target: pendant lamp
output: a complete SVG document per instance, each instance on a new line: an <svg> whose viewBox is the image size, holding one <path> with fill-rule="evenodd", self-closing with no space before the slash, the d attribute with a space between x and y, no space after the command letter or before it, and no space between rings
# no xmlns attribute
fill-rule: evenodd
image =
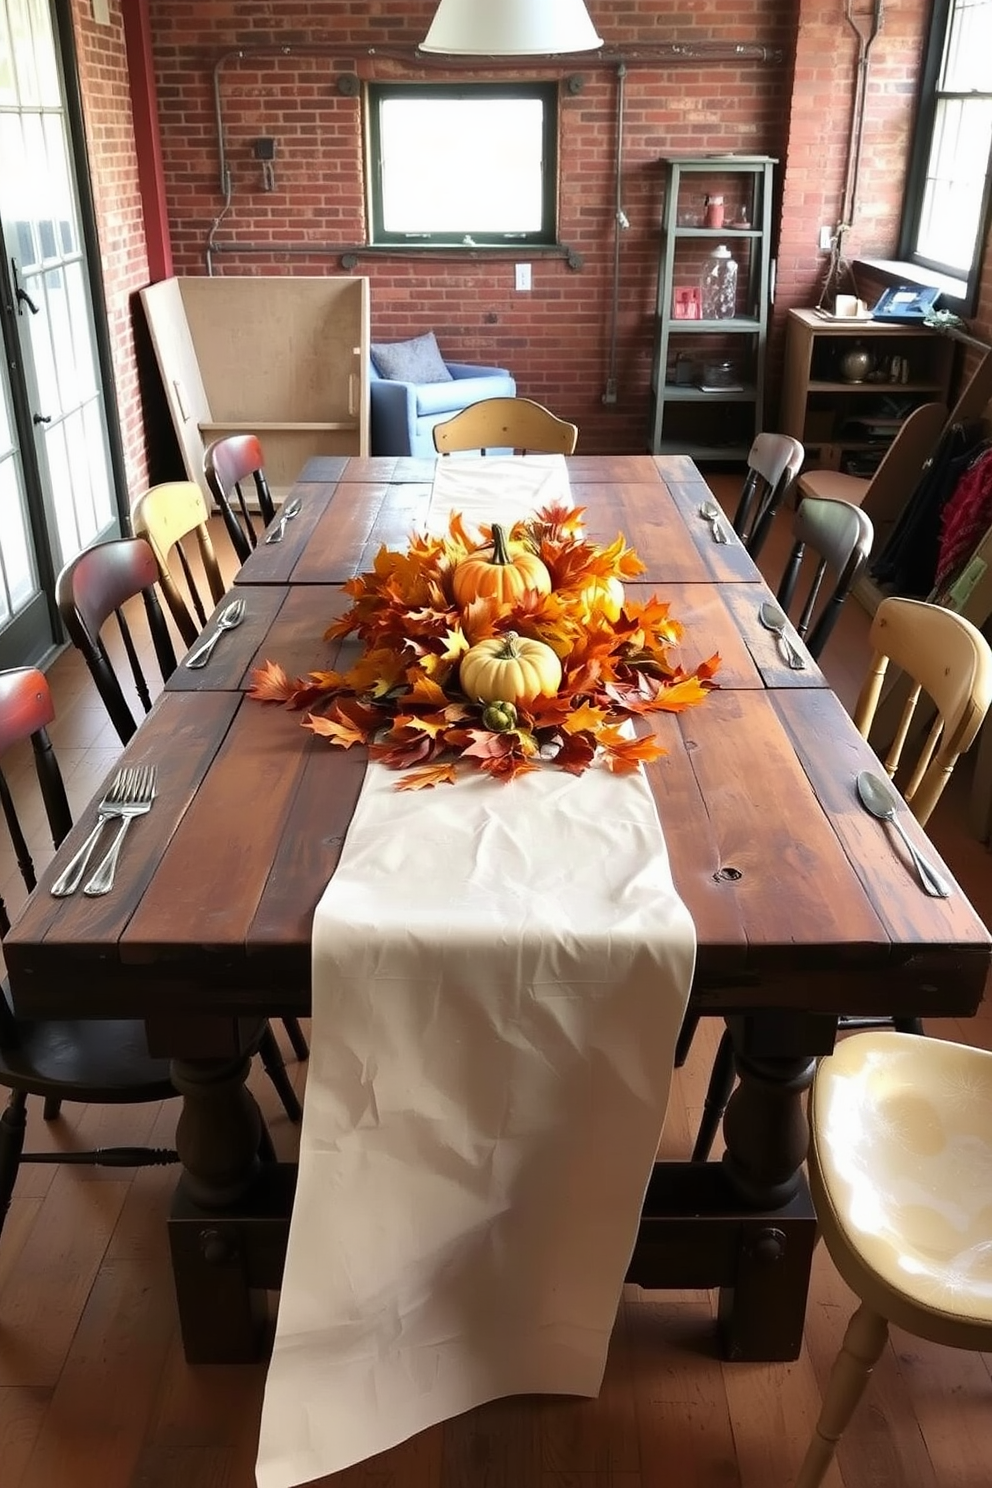
<svg viewBox="0 0 992 1488"><path fill-rule="evenodd" d="M441 0L420 51L451 55L494 56L541 56L592 50L603 45L582 0Z"/></svg>

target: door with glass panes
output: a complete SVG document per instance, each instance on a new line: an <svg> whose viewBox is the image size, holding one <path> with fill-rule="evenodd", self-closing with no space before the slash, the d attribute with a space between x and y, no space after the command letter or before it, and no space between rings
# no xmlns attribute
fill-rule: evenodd
<svg viewBox="0 0 992 1488"><path fill-rule="evenodd" d="M120 531L113 485L105 399L94 331L94 311L84 244L60 56L49 0L0 0L0 236L3 252L0 281L4 354L0 391L0 667L41 662L59 639L53 582L62 565L91 543Z"/></svg>

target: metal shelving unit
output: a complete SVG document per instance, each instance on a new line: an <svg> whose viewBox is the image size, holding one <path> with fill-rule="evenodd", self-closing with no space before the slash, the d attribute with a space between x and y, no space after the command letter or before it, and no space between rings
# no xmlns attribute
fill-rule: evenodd
<svg viewBox="0 0 992 1488"><path fill-rule="evenodd" d="M651 453L686 453L698 459L736 461L745 459L755 436L763 427L764 378L770 287L770 245L773 168L777 162L771 157L727 154L666 157L665 199L660 248L652 386ZM709 249L725 243L738 261L737 306L746 312L727 319L709 320L676 317L675 290L698 285ZM706 191L734 197L735 221L745 214L748 226L703 227L703 197ZM729 358L740 371L739 386L706 391L701 385L706 358ZM676 382L675 357L690 368L688 380Z"/></svg>

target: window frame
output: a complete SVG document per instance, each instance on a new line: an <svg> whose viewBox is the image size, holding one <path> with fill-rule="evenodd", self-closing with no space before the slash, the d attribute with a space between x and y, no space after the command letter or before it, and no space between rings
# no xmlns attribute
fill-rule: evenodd
<svg viewBox="0 0 992 1488"><path fill-rule="evenodd" d="M900 259L941 278L965 283L964 294L957 295L947 288L943 290L943 301L953 301L953 309L965 316L973 314L977 297L982 258L989 231L992 200L992 147L987 164L979 220L970 268L964 276L959 268L940 263L919 252L917 246L926 190L927 174L941 91L940 81L945 49L948 43L955 0L935 0L924 56L917 99L917 108L903 202L898 253ZM958 96L954 90L948 90L947 97Z"/></svg>
<svg viewBox="0 0 992 1488"><path fill-rule="evenodd" d="M374 247L405 248L411 251L433 248L472 251L529 248L558 248L559 142L560 88L557 81L518 81L506 82L371 82L365 85L366 143L366 189L370 244ZM396 97L469 99L474 98L539 98L544 105L542 139L542 195L541 226L534 231L482 232L467 225L459 230L410 233L385 230L383 219L384 211L379 107L383 101Z"/></svg>

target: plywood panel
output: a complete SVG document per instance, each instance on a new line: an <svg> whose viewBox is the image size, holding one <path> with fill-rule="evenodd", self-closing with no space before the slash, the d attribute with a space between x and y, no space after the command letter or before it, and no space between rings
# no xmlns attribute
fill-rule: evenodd
<svg viewBox="0 0 992 1488"><path fill-rule="evenodd" d="M169 406L181 447L187 476L205 488L202 469L204 445L224 433L249 430L261 438L270 484L277 494L292 484L306 460L315 454L368 454L369 280L356 276L308 278L291 276L184 277L152 286L141 293Z"/></svg>
<svg viewBox="0 0 992 1488"><path fill-rule="evenodd" d="M182 454L187 477L199 483L208 502L213 503L203 475L203 441L201 426L212 419L211 409L203 383L196 350L187 320L178 279L171 278L142 289L141 298L169 410Z"/></svg>

